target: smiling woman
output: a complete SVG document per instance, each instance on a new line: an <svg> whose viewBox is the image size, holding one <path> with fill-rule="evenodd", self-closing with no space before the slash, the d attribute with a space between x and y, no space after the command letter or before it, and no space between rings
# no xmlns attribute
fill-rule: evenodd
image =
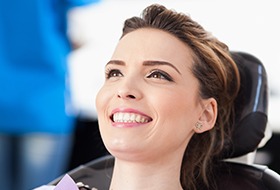
<svg viewBox="0 0 280 190"><path fill-rule="evenodd" d="M106 79L96 98L96 104L101 134L106 147L115 158L114 170L110 188L115 190L124 189L215 189L215 183L211 177L211 168L214 159L222 149L230 140L229 125L232 121L232 105L239 88L239 76L237 68L229 53L227 46L212 36L188 16L167 9L159 5L151 5L144 10L142 17L134 17L126 20L123 30L123 34L110 60L106 66Z"/></svg>

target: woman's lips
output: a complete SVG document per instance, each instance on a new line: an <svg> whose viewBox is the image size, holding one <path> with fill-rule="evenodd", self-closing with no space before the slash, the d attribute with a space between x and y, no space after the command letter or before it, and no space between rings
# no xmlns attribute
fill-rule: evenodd
<svg viewBox="0 0 280 190"><path fill-rule="evenodd" d="M115 109L112 113L111 118L110 116L112 123L113 121L113 126L122 127L130 127L137 126L148 123L152 121L152 118L136 110L132 109Z"/></svg>

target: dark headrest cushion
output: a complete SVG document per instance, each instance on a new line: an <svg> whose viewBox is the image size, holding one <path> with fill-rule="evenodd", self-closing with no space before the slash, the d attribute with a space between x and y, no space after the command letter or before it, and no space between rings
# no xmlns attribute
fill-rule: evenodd
<svg viewBox="0 0 280 190"><path fill-rule="evenodd" d="M250 152L254 151L258 146L264 135L267 123L268 94L267 77L265 69L262 63L255 57L249 54L240 52L232 52L232 56L236 63L238 67L241 79L241 87L235 102L235 112L236 114L235 125L233 129L232 140L230 147L223 152L222 157L225 158L231 158L241 156Z"/></svg>

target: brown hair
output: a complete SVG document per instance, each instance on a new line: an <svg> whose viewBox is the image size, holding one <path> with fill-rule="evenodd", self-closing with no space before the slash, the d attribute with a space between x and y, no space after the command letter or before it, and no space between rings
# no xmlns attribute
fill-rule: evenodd
<svg viewBox="0 0 280 190"><path fill-rule="evenodd" d="M181 182L184 189L201 189L204 187L208 189L214 188L212 181L209 183L211 176L211 167L216 157L218 157L223 148L230 143L230 126L233 125L233 103L239 89L239 85L240 81L237 67L230 54L228 47L214 37L201 26L187 15L170 10L161 5L154 4L146 8L142 13L142 17L133 17L126 20L124 24L122 37L132 31L142 28L156 28L168 32L178 38L192 49L194 61L192 71L194 75L199 81L200 94L201 98L215 98L218 104L218 114L215 126L212 130L199 134L194 134L186 149L181 168Z"/></svg>

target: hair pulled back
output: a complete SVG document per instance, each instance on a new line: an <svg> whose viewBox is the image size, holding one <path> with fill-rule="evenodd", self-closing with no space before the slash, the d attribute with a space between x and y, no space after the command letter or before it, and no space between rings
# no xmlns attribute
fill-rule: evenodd
<svg viewBox="0 0 280 190"><path fill-rule="evenodd" d="M212 130L199 134L194 134L185 152L181 169L181 182L184 189L201 189L205 187L212 190L212 181L209 183L211 176L211 168L215 159L219 157L220 152L229 145L231 132L230 127L234 123L233 106L234 100L238 92L240 80L237 67L231 56L227 46L214 37L201 26L187 15L170 10L161 5L154 4L144 9L141 17L133 17L126 20L124 24L122 37L128 33L141 28L153 28L165 31L173 35L183 42L192 49L194 62L193 61L192 72L199 82L199 91L201 98L205 99L211 97L217 100L218 108L218 114L216 123Z"/></svg>

